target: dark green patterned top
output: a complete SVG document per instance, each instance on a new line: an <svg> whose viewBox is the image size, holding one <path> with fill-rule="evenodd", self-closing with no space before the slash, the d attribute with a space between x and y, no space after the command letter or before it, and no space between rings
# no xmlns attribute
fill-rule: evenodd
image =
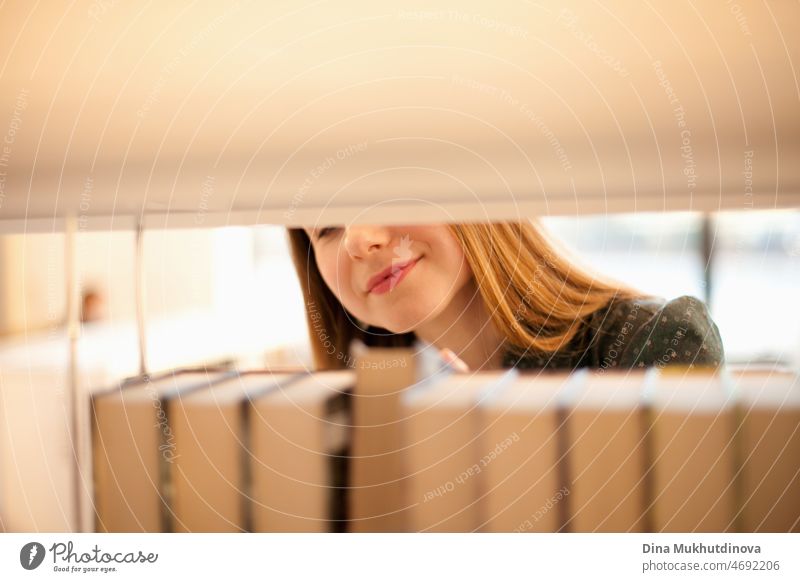
<svg viewBox="0 0 800 582"><path fill-rule="evenodd" d="M502 367L559 369L594 368L629 368L672 365L697 366L717 366L724 362L724 351L719 331L703 302L693 296L682 296L672 300L645 298L613 301L588 317L570 343L556 353L527 353L520 357L506 351Z"/></svg>

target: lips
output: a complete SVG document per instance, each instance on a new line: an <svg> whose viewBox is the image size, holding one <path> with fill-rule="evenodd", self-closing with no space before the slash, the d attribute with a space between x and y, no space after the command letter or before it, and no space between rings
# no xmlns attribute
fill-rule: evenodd
<svg viewBox="0 0 800 582"><path fill-rule="evenodd" d="M412 270L421 257L409 261L395 264L381 271L369 279L367 285L367 293L384 293L394 287L404 278L406 274Z"/></svg>

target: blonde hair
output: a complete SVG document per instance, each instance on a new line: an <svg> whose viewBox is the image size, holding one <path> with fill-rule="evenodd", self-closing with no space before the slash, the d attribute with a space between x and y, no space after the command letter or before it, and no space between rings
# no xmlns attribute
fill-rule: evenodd
<svg viewBox="0 0 800 582"><path fill-rule="evenodd" d="M447 225L461 245L465 258L472 270L478 290L495 327L505 338L506 349L517 357L532 352L551 353L563 348L574 336L586 318L613 300L641 298L646 296L632 288L591 274L575 265L546 235L536 220L515 222L454 224ZM318 369L342 369L352 364L349 352L352 339L358 339L369 346L410 346L417 339L413 332L395 334L374 326L364 330L329 289L317 268L313 247L304 229L289 228L288 233L292 256L304 296L314 362Z"/></svg>

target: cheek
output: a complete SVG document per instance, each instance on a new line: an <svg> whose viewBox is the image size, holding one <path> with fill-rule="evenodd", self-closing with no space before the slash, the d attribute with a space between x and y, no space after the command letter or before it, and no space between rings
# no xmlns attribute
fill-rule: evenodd
<svg viewBox="0 0 800 582"><path fill-rule="evenodd" d="M351 275L349 266L346 261L337 262L337 256L328 256L322 253L317 262L318 268L323 279L332 292L346 308L350 309L356 297L351 285Z"/></svg>
<svg viewBox="0 0 800 582"><path fill-rule="evenodd" d="M463 251L458 240L448 227L444 226L427 228L419 233L425 242L425 246L429 249L431 253L443 262L455 262L456 265L464 261L464 256Z"/></svg>
<svg viewBox="0 0 800 582"><path fill-rule="evenodd" d="M335 258L332 259L324 254L321 254L317 260L317 265L323 279L331 291L338 297L340 294L340 281L342 274L340 267L336 265Z"/></svg>
<svg viewBox="0 0 800 582"><path fill-rule="evenodd" d="M332 290L336 288L335 287L332 277L335 277L335 265L332 265L326 252L321 252L319 248L313 248L313 260L320 275L325 284Z"/></svg>
<svg viewBox="0 0 800 582"><path fill-rule="evenodd" d="M441 236L437 242L437 252L434 253L438 267L442 276L454 283L465 280L471 276L471 271L465 257L463 250L455 239L449 236Z"/></svg>
<svg viewBox="0 0 800 582"><path fill-rule="evenodd" d="M440 285L445 289L447 294L451 296L460 291L466 282L470 280L472 276L472 272L463 254L457 251L453 251L443 255L438 277Z"/></svg>

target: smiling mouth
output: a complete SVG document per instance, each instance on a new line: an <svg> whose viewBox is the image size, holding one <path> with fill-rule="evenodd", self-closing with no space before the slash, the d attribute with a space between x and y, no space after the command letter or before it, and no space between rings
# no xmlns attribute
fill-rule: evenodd
<svg viewBox="0 0 800 582"><path fill-rule="evenodd" d="M409 262L392 269L391 273L373 286L369 292L373 294L383 294L395 288L416 265L422 257L420 257Z"/></svg>

